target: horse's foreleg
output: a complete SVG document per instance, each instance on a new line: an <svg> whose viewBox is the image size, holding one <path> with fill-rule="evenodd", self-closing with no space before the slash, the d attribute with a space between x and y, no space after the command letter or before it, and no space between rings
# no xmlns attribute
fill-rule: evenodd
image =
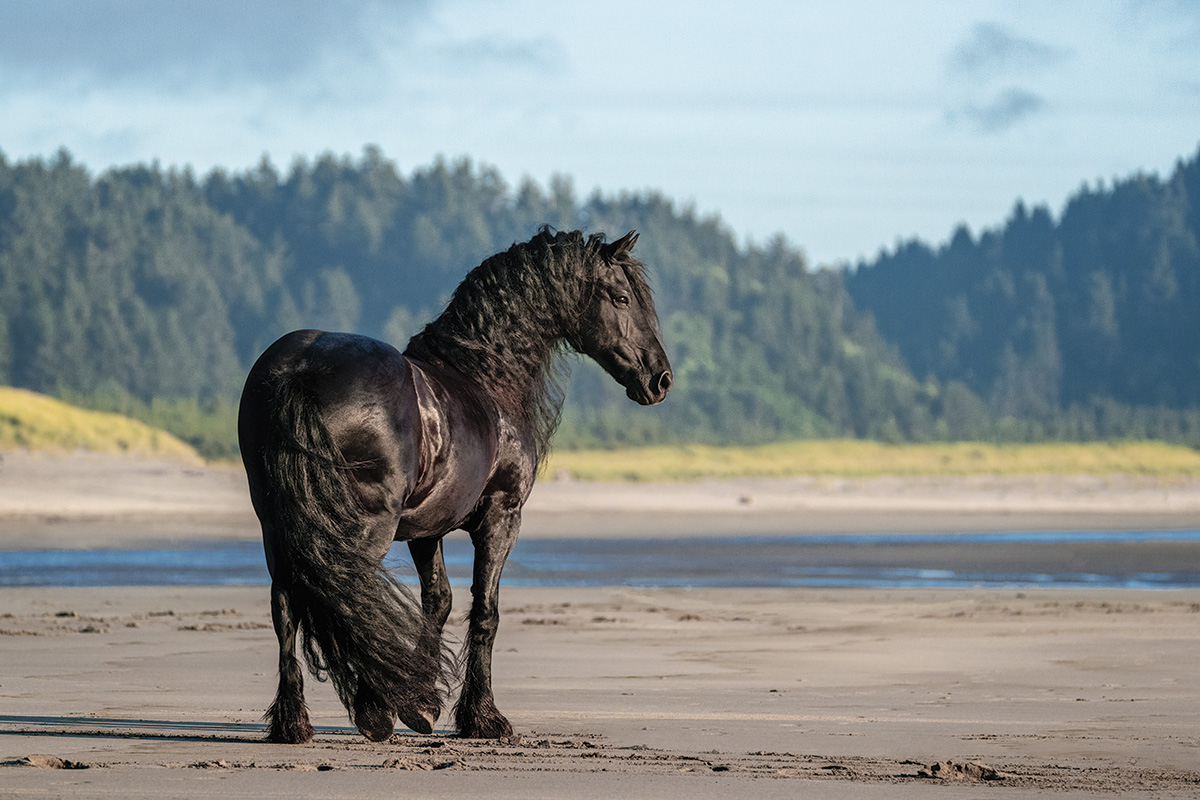
<svg viewBox="0 0 1200 800"><path fill-rule="evenodd" d="M408 544L420 581L422 609L427 623L427 630L419 646L421 658L434 660L442 658L442 631L451 611L452 595L449 581L445 568L441 540L412 540ZM432 699L432 706L399 710L400 720L409 728L420 733L432 733L434 724L442 711L436 686L428 686L428 691L422 693Z"/></svg>
<svg viewBox="0 0 1200 800"><path fill-rule="evenodd" d="M267 740L280 743L304 743L312 740L313 732L303 694L303 678L301 666L295 654L297 627L297 621L289 605L288 595L278 582L273 582L271 589L272 618L279 645L279 683L275 700L264 716L268 724Z"/></svg>
<svg viewBox="0 0 1200 800"><path fill-rule="evenodd" d="M455 711L455 720L460 736L467 738L497 738L512 735L512 728L508 721L497 709L494 703L491 681L491 666L493 647L499 622L498 591L501 571L516 539L519 528L519 510L504 514L472 534L475 551L472 591L473 600L469 619L463 687Z"/></svg>

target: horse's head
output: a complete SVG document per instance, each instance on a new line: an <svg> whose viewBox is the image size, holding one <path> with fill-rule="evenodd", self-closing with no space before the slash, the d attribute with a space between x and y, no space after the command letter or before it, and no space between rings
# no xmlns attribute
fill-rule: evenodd
<svg viewBox="0 0 1200 800"><path fill-rule="evenodd" d="M665 398L673 382L670 365L661 342L657 315L640 263L630 255L638 234L631 231L616 242L595 246L595 276L589 300L576 322L577 327L570 344L596 361L625 389L628 397L643 405L657 404Z"/></svg>

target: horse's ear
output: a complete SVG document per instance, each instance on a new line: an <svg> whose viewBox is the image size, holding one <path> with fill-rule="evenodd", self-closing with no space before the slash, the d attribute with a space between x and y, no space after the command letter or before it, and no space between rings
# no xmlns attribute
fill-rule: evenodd
<svg viewBox="0 0 1200 800"><path fill-rule="evenodd" d="M612 244L612 255L620 255L629 253L632 249L638 238L639 234L635 230L631 230L618 240Z"/></svg>

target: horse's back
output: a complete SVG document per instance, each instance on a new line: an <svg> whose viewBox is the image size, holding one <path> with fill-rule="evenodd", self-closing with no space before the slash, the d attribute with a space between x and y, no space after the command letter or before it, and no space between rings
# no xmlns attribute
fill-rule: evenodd
<svg viewBox="0 0 1200 800"><path fill-rule="evenodd" d="M247 382L247 389L252 390L258 385L276 391L282 382L301 382L324 407L357 402L375 392L385 391L393 393L408 380L407 362L397 349L388 343L357 334L306 330L298 330L285 335L267 348L251 369Z"/></svg>

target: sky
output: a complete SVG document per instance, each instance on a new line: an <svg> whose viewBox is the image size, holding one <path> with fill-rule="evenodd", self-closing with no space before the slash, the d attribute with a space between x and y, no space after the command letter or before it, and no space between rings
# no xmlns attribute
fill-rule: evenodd
<svg viewBox="0 0 1200 800"><path fill-rule="evenodd" d="M356 157L375 144L407 174L440 156L494 166L513 186L527 176L545 186L555 173L572 177L578 195L656 190L703 215L717 214L741 241L763 242L778 234L805 250L812 265L852 263L913 236L939 244L964 222L975 232L1002 224L1018 199L1058 212L1079 187L1145 172L1167 177L1180 158L1193 158L1200 148L1200 0L742 0L730 2L398 0L0 0L0 151L10 160L52 156L61 146L94 171L141 162L239 170L255 166L265 154L280 168L328 152Z"/></svg>

